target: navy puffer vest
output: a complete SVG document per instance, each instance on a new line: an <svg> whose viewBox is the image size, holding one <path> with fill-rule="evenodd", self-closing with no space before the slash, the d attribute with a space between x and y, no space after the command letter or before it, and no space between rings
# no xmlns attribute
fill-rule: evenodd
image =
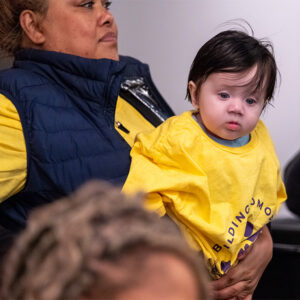
<svg viewBox="0 0 300 300"><path fill-rule="evenodd" d="M142 76L152 83L148 66L132 58L122 56L119 61L105 59L93 60L60 53L28 49L20 52L16 58L13 68L0 72L0 92L10 99L17 109L20 117L26 142L27 156L27 180L25 188L21 192L0 204L0 224L12 231L17 231L24 227L30 209L68 194L89 179L96 178L107 180L115 184L123 184L129 171L130 161L130 148L114 128L114 118L116 102L122 79L133 75Z"/></svg>

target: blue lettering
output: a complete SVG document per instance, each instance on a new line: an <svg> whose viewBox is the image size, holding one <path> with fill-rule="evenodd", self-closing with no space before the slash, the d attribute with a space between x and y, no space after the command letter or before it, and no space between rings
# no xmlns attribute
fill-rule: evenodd
<svg viewBox="0 0 300 300"><path fill-rule="evenodd" d="M211 248L217 252L219 252L222 248L220 245L216 244Z"/></svg>
<svg viewBox="0 0 300 300"><path fill-rule="evenodd" d="M247 214L249 214L250 208L248 204L245 208L246 215Z"/></svg>
<svg viewBox="0 0 300 300"><path fill-rule="evenodd" d="M231 227L228 229L228 233L233 236L235 235L235 231L233 227Z"/></svg>
<svg viewBox="0 0 300 300"><path fill-rule="evenodd" d="M271 208L267 207L265 209L265 214L268 216L270 216L272 212Z"/></svg>
<svg viewBox="0 0 300 300"><path fill-rule="evenodd" d="M228 241L231 245L232 244L234 239L233 237L230 241L228 238L227 243Z"/></svg>
<svg viewBox="0 0 300 300"><path fill-rule="evenodd" d="M237 227L239 226L232 221L232 224L236 227Z"/></svg>
<svg viewBox="0 0 300 300"><path fill-rule="evenodd" d="M260 202L259 198L258 201L257 205L261 210L263 206L263 202Z"/></svg>
<svg viewBox="0 0 300 300"><path fill-rule="evenodd" d="M240 212L240 216L236 216L236 218L241 224L241 219L245 219L245 216L241 213L243 212Z"/></svg>

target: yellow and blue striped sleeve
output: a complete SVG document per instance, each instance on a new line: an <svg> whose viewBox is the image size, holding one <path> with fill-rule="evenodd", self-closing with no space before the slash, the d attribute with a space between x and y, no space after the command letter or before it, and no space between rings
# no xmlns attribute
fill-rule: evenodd
<svg viewBox="0 0 300 300"><path fill-rule="evenodd" d="M15 107L10 100L0 93L0 203L23 189L26 181L27 173L27 160L25 140L19 115Z"/></svg>

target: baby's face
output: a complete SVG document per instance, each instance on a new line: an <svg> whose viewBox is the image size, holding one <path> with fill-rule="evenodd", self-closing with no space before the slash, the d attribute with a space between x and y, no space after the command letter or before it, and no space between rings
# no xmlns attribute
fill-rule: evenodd
<svg viewBox="0 0 300 300"><path fill-rule="evenodd" d="M201 86L198 94L196 86L193 82L189 83L193 106L199 111L200 120L208 131L213 135L226 140L233 140L248 134L254 129L258 121L264 106L264 91L259 91L254 94L252 92L253 88L251 82L256 72L256 65L249 70L241 73L212 73Z"/></svg>

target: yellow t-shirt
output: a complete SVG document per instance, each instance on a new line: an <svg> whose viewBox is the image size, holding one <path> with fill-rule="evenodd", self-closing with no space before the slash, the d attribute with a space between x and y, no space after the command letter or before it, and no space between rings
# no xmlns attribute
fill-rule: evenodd
<svg viewBox="0 0 300 300"><path fill-rule="evenodd" d="M131 152L132 160L130 172L123 189L126 193L132 193L143 189L147 194L146 208L158 211L161 215L168 214L179 224L191 245L202 252L206 258L209 269L214 278L218 278L236 263L238 254L242 252L253 243L260 230L278 212L280 205L286 198L285 188L281 179L280 166L269 133L261 120L251 134L251 139L249 143L241 147L234 148L221 145L209 138L194 119L191 112L186 112L179 116L170 118L150 133L142 133L137 136L137 140Z"/></svg>
<svg viewBox="0 0 300 300"><path fill-rule="evenodd" d="M1 202L23 189L26 181L27 171L27 161L25 141L23 133L22 127L18 113L15 107L10 100L5 97L4 95L0 94L0 202Z"/></svg>

